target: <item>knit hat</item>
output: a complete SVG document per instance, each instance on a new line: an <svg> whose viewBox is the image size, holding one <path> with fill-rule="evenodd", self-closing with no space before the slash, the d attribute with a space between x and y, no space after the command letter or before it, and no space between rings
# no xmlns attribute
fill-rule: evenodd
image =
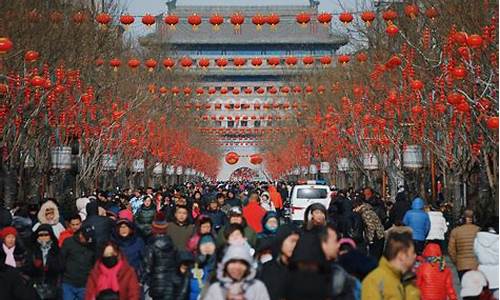
<svg viewBox="0 0 500 300"><path fill-rule="evenodd" d="M214 237L210 234L203 234L200 238L198 244L200 247L202 244L209 243L213 243L215 245L216 242L215 241Z"/></svg>
<svg viewBox="0 0 500 300"><path fill-rule="evenodd" d="M133 212L128 209L122 209L118 214L119 218L122 219L126 219L130 221L131 222L133 222Z"/></svg>
<svg viewBox="0 0 500 300"><path fill-rule="evenodd" d="M0 232L0 238L3 239L7 236L10 235L14 235L16 238L18 233L17 231L14 227L10 226L3 228Z"/></svg>
<svg viewBox="0 0 500 300"><path fill-rule="evenodd" d="M461 285L461 290L460 295L462 298L467 297L472 297L480 295L483 289L483 287L487 286L487 281L484 275L479 271L473 270L465 273L462 278Z"/></svg>
<svg viewBox="0 0 500 300"><path fill-rule="evenodd" d="M156 235L161 234L166 234L167 230L167 223L165 214L161 211L159 212L157 212L153 220L152 225L152 233Z"/></svg>
<svg viewBox="0 0 500 300"><path fill-rule="evenodd" d="M356 249L356 244L354 240L350 238L341 238L339 241L339 245L341 246L342 244L346 244L350 245L353 249Z"/></svg>

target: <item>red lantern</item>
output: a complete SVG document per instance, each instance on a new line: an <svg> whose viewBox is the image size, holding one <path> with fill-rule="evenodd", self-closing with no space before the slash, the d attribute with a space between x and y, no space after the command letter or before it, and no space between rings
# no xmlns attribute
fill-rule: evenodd
<svg viewBox="0 0 500 300"><path fill-rule="evenodd" d="M10 51L13 47L13 43L9 38L5 37L0 37L0 54L5 54Z"/></svg>
<svg viewBox="0 0 500 300"><path fill-rule="evenodd" d="M332 14L324 12L322 13L320 13L317 17L318 22L326 26L331 22L332 18Z"/></svg>
<svg viewBox="0 0 500 300"><path fill-rule="evenodd" d="M204 93L204 89L200 87L199 86L196 90L196 94L198 95L202 95Z"/></svg>
<svg viewBox="0 0 500 300"><path fill-rule="evenodd" d="M462 66L457 66L452 69L452 74L454 79L459 80L463 80L467 75L467 70Z"/></svg>
<svg viewBox="0 0 500 300"><path fill-rule="evenodd" d="M145 63L146 67L147 67L149 72L152 72L157 65L157 61L153 59L148 59Z"/></svg>
<svg viewBox="0 0 500 300"><path fill-rule="evenodd" d="M50 21L56 24L58 24L62 22L64 18L64 16L61 12L57 11L53 11L50 15Z"/></svg>
<svg viewBox="0 0 500 300"><path fill-rule="evenodd" d="M413 4L409 4L405 6L404 11L406 15L412 19L415 19L416 17L419 13L419 9L417 5Z"/></svg>
<svg viewBox="0 0 500 300"><path fill-rule="evenodd" d="M160 87L159 91L162 96L166 95L168 93L168 89L166 87L162 86L163 87Z"/></svg>
<svg viewBox="0 0 500 300"><path fill-rule="evenodd" d="M358 54L356 58L357 58L358 62L362 63L366 62L368 58L366 54L367 53L362 52Z"/></svg>
<svg viewBox="0 0 500 300"><path fill-rule="evenodd" d="M271 94L273 94L273 95L277 93L277 91L278 91L276 87L272 86L273 87L269 88L268 92Z"/></svg>
<svg viewBox="0 0 500 300"><path fill-rule="evenodd" d="M400 66L402 62L399 56L395 55L394 55L390 57L386 64L386 68L390 69L395 68Z"/></svg>
<svg viewBox="0 0 500 300"><path fill-rule="evenodd" d="M95 65L98 67L102 66L102 64L103 66L105 62L104 59L100 58L97 58L95 62Z"/></svg>
<svg viewBox="0 0 500 300"><path fill-rule="evenodd" d="M318 94L323 94L325 92L326 88L322 85L318 86L317 90Z"/></svg>
<svg viewBox="0 0 500 300"><path fill-rule="evenodd" d="M122 25L123 24L126 30L129 26L134 23L135 19L133 16L127 14L125 15L120 16L120 19L119 19Z"/></svg>
<svg viewBox="0 0 500 300"><path fill-rule="evenodd" d="M417 116L423 113L423 107L420 105L417 105L413 106L411 110L412 114L415 114L413 115Z"/></svg>
<svg viewBox="0 0 500 300"><path fill-rule="evenodd" d="M208 94L212 95L216 93L216 88L214 87L210 87L208 90Z"/></svg>
<svg viewBox="0 0 500 300"><path fill-rule="evenodd" d="M352 22L353 18L352 14L348 12L342 12L339 16L339 20L345 25L350 24L348 23Z"/></svg>
<svg viewBox="0 0 500 300"><path fill-rule="evenodd" d="M363 13L362 11L360 18L361 16L362 21L368 26L370 26L373 21L375 20L376 16L374 12L372 11L364 11Z"/></svg>
<svg viewBox="0 0 500 300"><path fill-rule="evenodd" d="M46 79L40 76L33 76L30 82L32 86L38 88L38 87L42 87L46 82Z"/></svg>
<svg viewBox="0 0 500 300"><path fill-rule="evenodd" d="M165 16L164 20L165 24L169 26L170 29L175 29L175 27L178 23L179 21L179 17L177 15L171 14L173 15L169 15Z"/></svg>
<svg viewBox="0 0 500 300"><path fill-rule="evenodd" d="M422 81L418 80L413 80L411 83L411 88L415 91L419 91L423 89L424 85Z"/></svg>
<svg viewBox="0 0 500 300"><path fill-rule="evenodd" d="M250 163L256 165L260 165L263 161L263 157L262 159L261 155L257 154L254 154L250 155Z"/></svg>
<svg viewBox="0 0 500 300"><path fill-rule="evenodd" d="M314 90L312 86L309 85L305 87L305 90L306 94L311 94Z"/></svg>
<svg viewBox="0 0 500 300"><path fill-rule="evenodd" d="M198 64L201 68L206 69L210 64L210 60L207 58L200 58L198 62Z"/></svg>
<svg viewBox="0 0 500 300"><path fill-rule="evenodd" d="M194 13L188 17L188 23L192 26L192 30L195 31L197 30L199 25L201 24L202 20L201 16L200 16L195 13Z"/></svg>
<svg viewBox="0 0 500 300"><path fill-rule="evenodd" d="M266 90L262 87L259 87L256 92L259 94L263 94L265 91Z"/></svg>
<svg viewBox="0 0 500 300"><path fill-rule="evenodd" d="M193 63L191 58L187 57L183 57L180 61L181 66L184 68L189 68L192 66L192 62Z"/></svg>
<svg viewBox="0 0 500 300"><path fill-rule="evenodd" d="M110 61L110 66L114 68L112 69L115 71L117 71L121 64L121 61L119 59L115 58Z"/></svg>
<svg viewBox="0 0 500 300"><path fill-rule="evenodd" d="M311 18L309 14L304 12L300 12L296 17L296 21L303 27L304 27L310 22Z"/></svg>
<svg viewBox="0 0 500 300"><path fill-rule="evenodd" d="M482 46L483 40L481 36L476 34L471 34L473 35L469 35L466 39L466 42L469 47L475 49L479 48Z"/></svg>
<svg viewBox="0 0 500 300"><path fill-rule="evenodd" d="M213 31L218 31L220 28L220 24L221 26L224 22L224 18L221 16L217 14L215 14L211 16L209 20L210 23L213 27Z"/></svg>
<svg viewBox="0 0 500 300"><path fill-rule="evenodd" d="M280 19L279 15L275 14L276 13L271 13L271 15L267 16L266 20L267 24L269 24L271 26L271 30L274 30L277 25L279 24L280 20Z"/></svg>
<svg viewBox="0 0 500 300"><path fill-rule="evenodd" d="M438 10L433 6L426 10L425 14L428 18L432 20L436 19L440 15Z"/></svg>
<svg viewBox="0 0 500 300"><path fill-rule="evenodd" d="M399 31L398 27L393 24L389 24L386 29L386 32L389 37L393 37L397 35Z"/></svg>
<svg viewBox="0 0 500 300"><path fill-rule="evenodd" d="M256 57L257 58L253 58L251 59L251 63L254 67L258 67L261 66L263 62L262 58Z"/></svg>
<svg viewBox="0 0 500 300"><path fill-rule="evenodd" d="M297 86L294 87L293 90L294 93L297 94L302 92L302 88L301 87L297 85Z"/></svg>
<svg viewBox="0 0 500 300"><path fill-rule="evenodd" d="M285 64L288 66L295 66L297 64L298 60L295 56L290 56L285 59Z"/></svg>
<svg viewBox="0 0 500 300"><path fill-rule="evenodd" d="M278 57L271 57L267 59L267 62L270 66L275 67L280 64L281 59Z"/></svg>
<svg viewBox="0 0 500 300"><path fill-rule="evenodd" d="M385 11L382 16L385 21L389 23L392 23L397 17L398 16L396 11L392 10L393 9L389 9Z"/></svg>
<svg viewBox="0 0 500 300"><path fill-rule="evenodd" d="M222 68L226 67L228 63L227 59L223 58L219 58L217 59L216 60L216 65L221 68Z"/></svg>
<svg viewBox="0 0 500 300"><path fill-rule="evenodd" d="M24 58L26 62L32 62L36 61L39 57L39 52L32 50L30 50L26 52Z"/></svg>
<svg viewBox="0 0 500 300"><path fill-rule="evenodd" d="M487 127L492 130L498 130L499 126L499 117L497 116L493 117L489 117L486 122Z"/></svg>
<svg viewBox="0 0 500 300"><path fill-rule="evenodd" d="M141 62L137 59L133 58L128 61L128 65L131 69L135 69L140 66Z"/></svg>
<svg viewBox="0 0 500 300"><path fill-rule="evenodd" d="M175 96L179 94L180 92L180 88L176 86L173 86L171 90L173 95Z"/></svg>
<svg viewBox="0 0 500 300"><path fill-rule="evenodd" d="M350 57L347 55L340 55L338 58L338 62L343 65L348 63L350 61Z"/></svg>
<svg viewBox="0 0 500 300"><path fill-rule="evenodd" d="M302 60L304 65L312 65L314 63L315 59L311 56L304 56Z"/></svg>
<svg viewBox="0 0 500 300"><path fill-rule="evenodd" d="M85 22L86 20L86 15L82 12L78 12L74 14L72 18L74 23L78 25L79 25Z"/></svg>
<svg viewBox="0 0 500 300"><path fill-rule="evenodd" d="M455 34L454 32L453 38L454 42L461 45L465 45L467 41L467 34L464 32L456 32Z"/></svg>
<svg viewBox="0 0 500 300"><path fill-rule="evenodd" d="M260 14L256 14L256 15L252 17L252 23L257 26L256 27L257 31L258 31L262 30L262 26L266 23L266 17Z"/></svg>
<svg viewBox="0 0 500 300"><path fill-rule="evenodd" d="M236 164L239 160L239 155L237 153L233 152L230 152L226 154L225 160L228 164L232 165Z"/></svg>
<svg viewBox="0 0 500 300"><path fill-rule="evenodd" d="M246 59L241 57L235 57L233 60L233 64L237 67L239 68L240 67L244 66L246 63Z"/></svg>
<svg viewBox="0 0 500 300"><path fill-rule="evenodd" d="M109 14L105 13L101 13L96 16L96 20L99 24L100 26L105 27L112 21L112 17Z"/></svg>
<svg viewBox="0 0 500 300"><path fill-rule="evenodd" d="M222 87L220 90L220 94L223 95L227 94L228 90L226 87Z"/></svg>
<svg viewBox="0 0 500 300"><path fill-rule="evenodd" d="M254 90L250 87L246 87L244 90L244 93L247 94L251 94L253 91Z"/></svg>
<svg viewBox="0 0 500 300"><path fill-rule="evenodd" d="M290 88L287 86L283 86L282 88L281 86L280 92L285 95L286 95L290 92Z"/></svg>
<svg viewBox="0 0 500 300"><path fill-rule="evenodd" d="M239 13L236 13L232 15L230 19L231 24L234 26L235 30L239 30L241 26L244 22L244 18L245 19L243 15Z"/></svg>
<svg viewBox="0 0 500 300"><path fill-rule="evenodd" d="M185 87L183 90L184 94L186 95L190 95L192 90L191 89L190 87Z"/></svg>
<svg viewBox="0 0 500 300"><path fill-rule="evenodd" d="M169 70L175 66L175 61L171 58L167 58L163 60L163 64L166 69Z"/></svg>
<svg viewBox="0 0 500 300"><path fill-rule="evenodd" d="M470 112L470 108L469 104L465 101L462 102L457 105L457 110L462 113L468 113Z"/></svg>
<svg viewBox="0 0 500 300"><path fill-rule="evenodd" d="M235 95L239 95L240 91L238 88L233 88L232 90L232 94ZM236 107L236 103L235 105L235 109L237 109L240 107ZM238 106L240 106L239 103Z"/></svg>
<svg viewBox="0 0 500 300"><path fill-rule="evenodd" d="M149 14L146 14L146 15L142 17L142 23L148 27L150 27L155 24L156 20L155 17Z"/></svg>

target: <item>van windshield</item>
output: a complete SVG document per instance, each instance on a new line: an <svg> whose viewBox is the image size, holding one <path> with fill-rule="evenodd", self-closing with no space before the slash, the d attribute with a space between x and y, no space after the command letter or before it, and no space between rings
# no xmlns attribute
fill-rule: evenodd
<svg viewBox="0 0 500 300"><path fill-rule="evenodd" d="M304 199L322 199L327 198L327 191L326 189L306 188L299 188L297 192L297 198Z"/></svg>

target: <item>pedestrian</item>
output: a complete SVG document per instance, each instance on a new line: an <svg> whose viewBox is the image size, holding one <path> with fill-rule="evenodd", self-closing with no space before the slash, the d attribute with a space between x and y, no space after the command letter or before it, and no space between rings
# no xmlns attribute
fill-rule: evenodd
<svg viewBox="0 0 500 300"><path fill-rule="evenodd" d="M18 234L16 229L12 226L8 226L3 228L0 232L0 237L2 240L2 250L1 252L5 253L5 258L3 262L8 266L15 268L22 268L26 265L27 253L25 246L20 243L17 238Z"/></svg>
<svg viewBox="0 0 500 300"><path fill-rule="evenodd" d="M408 199L405 189L403 185L399 185L397 193L395 198L395 202L389 212L389 221L390 225L399 226L403 225L402 221L407 211L411 210L411 204Z"/></svg>
<svg viewBox="0 0 500 300"><path fill-rule="evenodd" d="M242 210L243 211L243 215L249 227L256 232L262 232L262 225L261 221L266 212L266 210L260 206L260 199L258 194L254 192L250 195L248 203Z"/></svg>
<svg viewBox="0 0 500 300"><path fill-rule="evenodd" d="M112 236L112 240L116 243L120 250L123 256L127 261L130 266L139 274L141 261L145 245L143 240L138 231L135 225L127 219L119 219L116 223Z"/></svg>
<svg viewBox="0 0 500 300"><path fill-rule="evenodd" d="M343 238L339 240L339 253L337 261L340 266L347 272L356 278L357 278L360 283L371 271L377 267L378 263L373 257L367 255L359 250L354 240L347 238Z"/></svg>
<svg viewBox="0 0 500 300"><path fill-rule="evenodd" d="M283 200L282 196L278 191L275 185L271 184L268 187L268 192L270 196L270 198L277 213L280 215L283 208Z"/></svg>
<svg viewBox="0 0 500 300"><path fill-rule="evenodd" d="M393 229L389 231L383 255L379 262L378 267L368 274L362 282L361 297L363 300L382 299L380 300L391 299L402 299L407 300L420 299L420 294L418 289L411 283L405 284L401 281L404 274L411 270L415 261L416 255L411 231L405 228L400 229Z"/></svg>
<svg viewBox="0 0 500 300"><path fill-rule="evenodd" d="M457 295L454 288L452 271L446 264L446 260L442 253L440 245L436 243L432 242L426 245L422 255L423 257L423 262L418 267L416 273L417 277L416 284L420 291L422 300L458 300Z"/></svg>
<svg viewBox="0 0 500 300"><path fill-rule="evenodd" d="M218 265L217 274L217 281L211 284L204 299L219 300L224 300L229 299L234 300L238 299L253 300L265 300L270 299L265 285L259 280L255 279L256 271L254 264L254 260L251 254L249 246L243 242L238 244L231 244L226 251L221 263Z"/></svg>
<svg viewBox="0 0 500 300"><path fill-rule="evenodd" d="M463 300L496 300L492 293L489 289L487 280L483 273L479 271L475 270L465 272L463 276L461 282L461 288L460 295Z"/></svg>
<svg viewBox="0 0 500 300"><path fill-rule="evenodd" d="M470 270L476 270L478 266L478 262L474 253L474 240L481 227L474 224L474 214L472 210L466 209L464 212L464 224L453 229L450 234L448 245L448 252L457 269L460 278L461 280L464 273Z"/></svg>
<svg viewBox="0 0 500 300"><path fill-rule="evenodd" d="M279 228L272 242L272 247L273 259L263 264L258 276L258 277L265 285L268 291L271 300L277 300L284 299L285 297L287 286L287 278L289 275L289 268L288 268L292 254L300 237L298 229L291 225L286 224Z"/></svg>
<svg viewBox="0 0 500 300"><path fill-rule="evenodd" d="M93 227L84 225L79 230L75 232L73 236L65 240L61 249L61 255L64 266L63 279L62 278L63 296L63 300L84 300L85 288L88 276L95 262L95 249L93 245L94 241L95 231Z"/></svg>
<svg viewBox="0 0 500 300"><path fill-rule="evenodd" d="M327 221L327 211L324 205L320 203L313 203L307 207L304 214L304 218L303 229L309 231L318 232L322 230L325 225L326 227Z"/></svg>
<svg viewBox="0 0 500 300"><path fill-rule="evenodd" d="M194 264L189 272L189 300L197 300L205 294L210 284L211 279L215 276L216 266L216 254L215 256L216 247L215 240L212 234L202 234L199 239L196 252L197 253Z"/></svg>
<svg viewBox="0 0 500 300"><path fill-rule="evenodd" d="M406 212L406 214L404 215L402 223L412 229L413 238L415 243L415 249L418 256L422 253L425 243L426 238L429 232L431 224L429 216L424 210L424 200L418 197L413 200L412 205L412 209Z"/></svg>
<svg viewBox="0 0 500 300"><path fill-rule="evenodd" d="M80 215L81 219L81 221L85 221L85 220L87 216L86 206L90 201L90 199L85 197L82 197L77 199L75 204L79 215Z"/></svg>
<svg viewBox="0 0 500 300"><path fill-rule="evenodd" d="M138 210L134 217L135 222L140 231L143 238L146 239L151 236L151 228L154 217L157 211L155 205L154 205L150 196L146 196L143 201L143 203Z"/></svg>
<svg viewBox="0 0 500 300"><path fill-rule="evenodd" d="M12 225L17 231L17 237L23 245L29 245L31 242L33 231L32 232L33 222L30 217L28 205L23 204L16 210L12 219Z"/></svg>
<svg viewBox="0 0 500 300"><path fill-rule="evenodd" d="M189 223L189 209L185 206L176 206L175 211L174 218L173 222L168 222L168 234L171 238L174 244L178 251L183 251L187 249L188 240L192 236L194 232L194 225Z"/></svg>
<svg viewBox="0 0 500 300"><path fill-rule="evenodd" d="M387 213L385 205L383 201L375 194L374 190L370 187L365 187L362 192L363 192L364 202L368 203L372 208L379 218L381 222L381 224L385 224L386 223Z"/></svg>
<svg viewBox="0 0 500 300"><path fill-rule="evenodd" d="M64 226L59 222L60 216L58 207L55 202L51 200L47 200L47 201L43 203L37 215L38 221L33 227L32 230L34 233L41 224L49 224L52 228L54 234L58 239L60 235L65 229Z"/></svg>
<svg viewBox="0 0 500 300"><path fill-rule="evenodd" d="M263 218L262 219L262 226L263 230L259 233L257 235L257 240L258 242L265 239L270 239L275 236L276 233L279 227L279 221L278 214L274 211L267 211Z"/></svg>
<svg viewBox="0 0 500 300"><path fill-rule="evenodd" d="M229 207L240 206L241 208L241 201L240 199L236 197L235 193L233 190L229 190L227 194L227 199L225 199L225 204L229 205Z"/></svg>
<svg viewBox="0 0 500 300"><path fill-rule="evenodd" d="M86 286L85 295L85 300L104 299L135 300L141 299L139 284L136 273L132 267L128 263L118 246L112 242L108 242L104 246L101 254L95 265L89 275Z"/></svg>
<svg viewBox="0 0 500 300"><path fill-rule="evenodd" d="M167 223L165 214L159 211L155 216L152 225L152 235L145 248L142 262L141 283L149 289L148 295L154 299L152 300L176 299L181 292L182 284L181 279L178 275L177 250L171 238L167 234Z"/></svg>
<svg viewBox="0 0 500 300"><path fill-rule="evenodd" d="M205 215L200 215L196 221L195 220L194 233L189 239L187 243L186 249L194 255L196 255L199 240L202 235L207 234L214 234L211 218Z"/></svg>
<svg viewBox="0 0 500 300"><path fill-rule="evenodd" d="M131 198L129 202L131 206L132 211L134 215L136 214L142 205L143 203L143 198L144 200L142 193L140 189L136 189L133 193L133 197Z"/></svg>
<svg viewBox="0 0 500 300"><path fill-rule="evenodd" d="M353 210L352 201L348 199L343 191L339 191L335 196L333 196L328 209L328 214L330 222L334 222L337 226L339 233L342 237L352 236L353 226Z"/></svg>
<svg viewBox="0 0 500 300"><path fill-rule="evenodd" d="M212 220L215 231L217 232L226 224L227 218L225 213L220 210L219 204L216 198L211 198L208 200L208 204L206 210L204 214L206 215Z"/></svg>
<svg viewBox="0 0 500 300"><path fill-rule="evenodd" d="M445 234L448 230L448 225L446 220L443 215L443 214L439 208L435 206L429 206L427 213L429 215L430 225L430 229L426 239L427 242L433 242L438 244L442 247L444 247Z"/></svg>
<svg viewBox="0 0 500 300"><path fill-rule="evenodd" d="M4 206L3 200L0 204L0 230L11 225L12 223L12 215L10 211L6 208Z"/></svg>
<svg viewBox="0 0 500 300"><path fill-rule="evenodd" d="M39 298L35 290L21 274L18 270L6 264L5 265L6 255L3 251L0 251L0 293L1 299L11 300L31 300Z"/></svg>
<svg viewBox="0 0 500 300"><path fill-rule="evenodd" d="M226 243L225 233L228 227L232 224L238 224L242 226L244 233L244 235L251 247L255 247L257 240L257 236L255 231L247 225L246 221L243 217L243 215L241 207L232 207L228 214L228 224L226 224L222 230L219 230L217 237L217 246L220 247Z"/></svg>
<svg viewBox="0 0 500 300"><path fill-rule="evenodd" d="M368 251L370 256L377 260L381 257L383 251L384 243L384 228L382 224L380 219L372 208L370 204L361 202L356 202L354 211L358 213L361 217L363 222L364 228L364 235L365 241L368 247Z"/></svg>
<svg viewBox="0 0 500 300"><path fill-rule="evenodd" d="M58 244L59 248L62 247L63 244L66 239L72 236L75 232L79 230L82 224L82 220L80 215L78 214L74 214L69 218L68 227L65 231L61 232L61 233L58 240Z"/></svg>
<svg viewBox="0 0 500 300"><path fill-rule="evenodd" d="M476 236L474 242L474 252L479 263L478 270L484 274L488 282L489 289L493 292L496 298L498 299L499 280L499 246L498 223L498 217L492 217Z"/></svg>
<svg viewBox="0 0 500 300"><path fill-rule="evenodd" d="M45 300L54 300L59 299L60 295L59 293L60 275L64 268L64 267L57 239L52 231L52 226L48 224L41 224L33 234L33 246L25 268L25 274L30 277L30 282L34 287L40 299Z"/></svg>
<svg viewBox="0 0 500 300"><path fill-rule="evenodd" d="M276 211L276 209L273 202L271 200L270 194L267 192L263 192L260 197L260 205L266 212L271 211Z"/></svg>

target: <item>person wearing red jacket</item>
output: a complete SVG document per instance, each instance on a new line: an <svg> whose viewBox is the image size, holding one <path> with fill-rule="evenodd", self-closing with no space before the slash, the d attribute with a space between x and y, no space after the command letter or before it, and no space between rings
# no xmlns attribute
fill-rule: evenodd
<svg viewBox="0 0 500 300"><path fill-rule="evenodd" d="M280 193L278 192L276 187L275 186L271 184L268 188L268 191L270 195L271 200L278 211L281 211L283 208L283 200Z"/></svg>
<svg viewBox="0 0 500 300"><path fill-rule="evenodd" d="M423 252L423 261L416 271L417 279L416 283L421 292L421 300L457 300L458 298L453 285L453 280L452 273L449 267L446 266L445 262L445 258L442 254L439 244L433 243L429 243L425 248Z"/></svg>
<svg viewBox="0 0 500 300"><path fill-rule="evenodd" d="M105 299L109 299L132 300L139 300L141 299L139 282L136 273L133 268L129 265L116 244L112 242L108 242L104 246L102 254L91 271L88 278L85 293L85 300L94 300L99 297Z"/></svg>
<svg viewBox="0 0 500 300"><path fill-rule="evenodd" d="M82 224L82 220L80 215L78 214L74 214L69 220L68 228L60 234L58 241L58 246L61 248L65 240L73 236L75 232L79 230Z"/></svg>
<svg viewBox="0 0 500 300"><path fill-rule="evenodd" d="M267 211L259 205L259 197L257 193L252 193L249 198L248 203L242 210L243 211L243 215L249 227L258 233L262 232L263 230L261 221Z"/></svg>

